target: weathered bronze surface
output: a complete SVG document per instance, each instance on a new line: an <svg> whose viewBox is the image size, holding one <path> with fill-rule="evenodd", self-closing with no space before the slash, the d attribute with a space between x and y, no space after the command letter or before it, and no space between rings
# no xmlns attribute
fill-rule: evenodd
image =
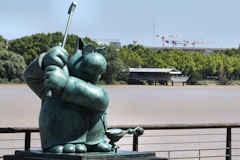
<svg viewBox="0 0 240 160"><path fill-rule="evenodd" d="M106 120L106 112L109 102L109 97L106 91L96 83L101 77L102 73L106 70L107 64L106 60L102 54L104 50L101 48L96 48L92 45L85 45L79 38L74 54L70 57L64 47L70 24L73 11L76 7L76 3L74 1L68 11L69 17L64 37L63 44L55 47L37 57L26 69L24 73L24 77L28 85L39 97L42 101L42 105L39 118L39 125L42 148L43 152L60 153L74 153L97 152L109 152L113 150L117 151L117 147L115 143L126 134L134 134L136 135L141 132L143 133L143 129L131 129L127 130L113 129L107 131ZM110 143L105 142L105 133L110 139Z"/></svg>
<svg viewBox="0 0 240 160"><path fill-rule="evenodd" d="M110 140L110 142L108 142L112 145L112 149L116 154L119 147L115 144L117 142L123 137L128 134L134 134L136 136L140 136L144 133L144 129L139 127L134 128L136 129L132 129L130 128L126 130L114 128L113 129L109 129L106 131L106 135Z"/></svg>
<svg viewBox="0 0 240 160"><path fill-rule="evenodd" d="M33 61L26 69L24 75L26 81L28 85L42 100L42 105L40 113L39 124L42 147L43 151L57 153L81 153L89 151L106 152L111 151L112 146L105 141L106 121L106 112L109 101L108 93L100 86L95 83L100 79L101 75L106 69L107 64L103 55L90 50L90 52L84 51L84 55L82 50L76 49L75 53L69 58L67 51L60 46L57 46L42 54ZM51 90L51 95L47 95L48 90Z"/></svg>

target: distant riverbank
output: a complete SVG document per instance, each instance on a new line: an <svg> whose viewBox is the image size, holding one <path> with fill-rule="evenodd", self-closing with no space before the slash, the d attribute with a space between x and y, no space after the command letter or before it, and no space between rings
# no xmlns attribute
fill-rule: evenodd
<svg viewBox="0 0 240 160"><path fill-rule="evenodd" d="M224 82L219 81L215 80L200 80L202 81L198 81L194 84L190 84L186 83L183 85L194 86L216 86L214 85L219 86L225 85L228 86L240 86L240 80L231 80ZM25 82L12 82L0 81L0 85L25 85ZM106 86L111 85L109 86L113 85L116 86L121 85L119 86L126 85L131 86L133 85L129 85L125 82L126 83L122 82L117 82L113 84L106 84L102 82L100 82L100 85L108 85ZM182 83L174 83L174 86L182 86ZM146 83L142 83L144 84L139 86L152 86ZM171 86L171 82L170 83L169 81L168 86ZM160 86L162 85L159 85L157 82L157 86Z"/></svg>
<svg viewBox="0 0 240 160"><path fill-rule="evenodd" d="M195 84L191 84L185 83L184 86L240 86L240 81L238 80L230 81L226 81L228 82L223 83L219 81L211 80L202 80L200 81L199 81ZM126 83L124 83L120 82L122 83L118 83L110 84L101 83L98 85L111 86L135 86L133 85L129 85ZM1 82L0 80L0 85L26 85L26 83L24 82L17 82L19 83L11 82L7 82L1 83ZM146 83L145 84L139 85L137 86L155 86L153 85L154 84L150 85ZM183 84L181 83L174 83L174 86L183 86ZM171 81L170 83L169 81L168 86L172 86ZM157 83L156 86L164 86L162 85L161 85Z"/></svg>
<svg viewBox="0 0 240 160"><path fill-rule="evenodd" d="M228 80L224 81L212 80L199 80L201 81L197 81L196 85L240 85L240 80Z"/></svg>

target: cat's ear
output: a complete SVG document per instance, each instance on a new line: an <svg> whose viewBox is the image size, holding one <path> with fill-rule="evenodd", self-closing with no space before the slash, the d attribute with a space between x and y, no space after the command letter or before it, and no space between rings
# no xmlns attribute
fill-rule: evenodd
<svg viewBox="0 0 240 160"><path fill-rule="evenodd" d="M85 45L81 38L79 36L78 39L77 46L78 44L77 48L81 50L83 49Z"/></svg>
<svg viewBox="0 0 240 160"><path fill-rule="evenodd" d="M81 61L81 60L83 53L83 49L85 45L81 38L79 36L78 38L75 49L74 53L72 54L68 61L68 65L70 69L71 68L77 63L80 61Z"/></svg>
<svg viewBox="0 0 240 160"><path fill-rule="evenodd" d="M78 37L75 48L74 54L78 51L76 50L81 50L82 51L85 45L83 41L80 37Z"/></svg>

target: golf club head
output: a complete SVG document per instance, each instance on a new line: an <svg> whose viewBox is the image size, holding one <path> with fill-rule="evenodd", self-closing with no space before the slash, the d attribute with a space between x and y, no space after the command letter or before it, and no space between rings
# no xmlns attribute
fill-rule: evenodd
<svg viewBox="0 0 240 160"><path fill-rule="evenodd" d="M68 13L69 15L73 13L75 11L77 4L74 0L69 8Z"/></svg>

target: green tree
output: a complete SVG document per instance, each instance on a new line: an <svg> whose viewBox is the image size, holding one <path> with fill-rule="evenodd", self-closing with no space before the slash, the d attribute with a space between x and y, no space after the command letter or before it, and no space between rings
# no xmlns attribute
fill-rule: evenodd
<svg viewBox="0 0 240 160"><path fill-rule="evenodd" d="M125 47L122 47L119 51L119 59L120 57L122 61L128 66L133 68L137 68L143 66L143 61L141 57L137 54L137 52L131 50L124 46Z"/></svg>
<svg viewBox="0 0 240 160"><path fill-rule="evenodd" d="M23 56L25 60L26 63L28 64L36 57L40 54L44 52L46 52L51 48L62 43L64 37L62 33L60 32L56 32L54 33L47 33L49 34L42 33L34 34L30 36L27 36L13 40L12 39L9 43L9 50L19 54ZM64 47L68 52L70 55L74 52L78 37L77 35L71 34L69 35L68 35L66 43ZM97 43L93 41L90 38L86 37L82 40L87 44L93 44L97 47Z"/></svg>
<svg viewBox="0 0 240 160"><path fill-rule="evenodd" d="M0 35L0 50L8 48L7 47L7 40L5 39Z"/></svg>
<svg viewBox="0 0 240 160"><path fill-rule="evenodd" d="M50 41L49 36L43 33L39 33L31 36L25 36L25 37L13 40L10 41L9 46L9 50L19 54L23 56L25 60L25 61L28 65L35 57L44 52L46 52L49 48L50 50Z"/></svg>
<svg viewBox="0 0 240 160"><path fill-rule="evenodd" d="M198 72L192 72L188 81L188 84L194 85L197 84L198 81L203 79L202 75Z"/></svg>
<svg viewBox="0 0 240 160"><path fill-rule="evenodd" d="M23 79L22 75L26 66L25 62L23 57L10 51L4 50L0 50L0 78L3 79L8 79L6 80L10 81L18 79L22 81Z"/></svg>
<svg viewBox="0 0 240 160"><path fill-rule="evenodd" d="M107 65L107 69L106 73L104 73L102 78L107 84L111 84L115 82L116 81L123 80L127 80L128 68L123 62L120 58L118 53L115 47L113 46L107 46L106 51L106 55Z"/></svg>
<svg viewBox="0 0 240 160"><path fill-rule="evenodd" d="M92 40L88 37L84 37L83 40L83 42L87 44L91 44L95 46L95 47L99 47L98 46L97 42Z"/></svg>

